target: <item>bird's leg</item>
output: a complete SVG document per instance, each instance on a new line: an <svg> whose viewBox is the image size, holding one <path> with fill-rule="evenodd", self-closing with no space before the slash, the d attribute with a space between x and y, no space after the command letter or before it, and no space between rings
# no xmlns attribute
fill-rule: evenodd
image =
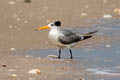
<svg viewBox="0 0 120 80"><path fill-rule="evenodd" d="M58 58L60 59L61 51L61 49L59 49L59 54Z"/></svg>
<svg viewBox="0 0 120 80"><path fill-rule="evenodd" d="M69 49L71 57L71 59L73 59L72 52L72 51L73 50Z"/></svg>

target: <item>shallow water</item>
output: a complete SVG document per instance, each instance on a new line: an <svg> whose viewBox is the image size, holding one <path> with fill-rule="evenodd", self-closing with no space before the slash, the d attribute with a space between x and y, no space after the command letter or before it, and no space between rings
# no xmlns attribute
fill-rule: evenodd
<svg viewBox="0 0 120 80"><path fill-rule="evenodd" d="M117 40L116 38L120 38L120 19L111 19L113 20L107 19L101 19L97 20L94 20L98 22L98 24L91 25L93 26L89 28L86 28L72 29L77 32L88 32L92 30L98 30L99 32L98 31L97 35L106 36L110 37L112 40L112 42L110 43L98 44L100 45L94 46L83 48L76 48L72 49L74 58L73 61L76 61L79 62L74 64L79 67L74 67L77 68L80 73L79 68L81 65L84 66L84 70L82 70L89 73L85 75L89 76L89 78L91 80L120 80L120 39ZM58 50L56 49L31 49L27 50L24 50L16 52L18 56L23 56L28 55L36 58L40 57L41 58L46 58L47 55L58 55ZM69 59L70 55L69 56L69 51L66 49L65 48L62 52L61 56L63 60L68 59ZM87 79L88 77L86 78Z"/></svg>

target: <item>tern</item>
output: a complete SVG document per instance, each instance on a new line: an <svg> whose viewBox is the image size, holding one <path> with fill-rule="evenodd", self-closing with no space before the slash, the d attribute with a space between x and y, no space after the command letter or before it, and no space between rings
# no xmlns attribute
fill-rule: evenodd
<svg viewBox="0 0 120 80"><path fill-rule="evenodd" d="M38 31L38 30L47 29L49 28L50 30L48 35L48 39L49 39L51 43L59 48L59 53L58 57L60 60L61 56L60 57L61 53L61 49L66 48L68 48L71 56L70 58L73 59L72 51L71 48L75 46L79 41L82 41L88 39L92 37L92 34L97 32L97 30L95 31L90 32L82 34L80 34L80 35L69 30L62 29L61 26L61 21L56 21L52 23L50 23L46 26L41 27L34 29Z"/></svg>

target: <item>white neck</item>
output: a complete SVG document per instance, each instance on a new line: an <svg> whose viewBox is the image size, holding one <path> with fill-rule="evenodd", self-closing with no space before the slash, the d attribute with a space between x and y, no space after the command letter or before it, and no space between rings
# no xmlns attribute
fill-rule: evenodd
<svg viewBox="0 0 120 80"><path fill-rule="evenodd" d="M57 26L53 27L55 26L51 27L51 30L61 30L61 27L60 26L56 27Z"/></svg>

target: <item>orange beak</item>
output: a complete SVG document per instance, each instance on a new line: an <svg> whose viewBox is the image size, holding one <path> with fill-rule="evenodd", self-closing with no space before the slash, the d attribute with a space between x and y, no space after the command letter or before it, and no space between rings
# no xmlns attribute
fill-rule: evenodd
<svg viewBox="0 0 120 80"><path fill-rule="evenodd" d="M48 29L50 27L46 26L42 26L44 27L40 27L35 29L36 31L44 29Z"/></svg>

